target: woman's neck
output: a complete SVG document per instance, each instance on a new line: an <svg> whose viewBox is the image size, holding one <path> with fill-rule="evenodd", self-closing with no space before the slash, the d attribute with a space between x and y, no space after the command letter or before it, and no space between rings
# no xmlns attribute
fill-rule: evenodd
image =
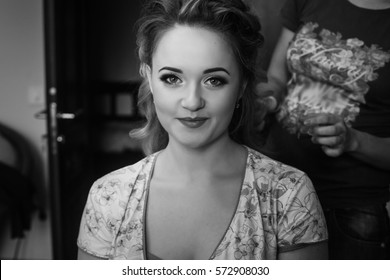
<svg viewBox="0 0 390 280"><path fill-rule="evenodd" d="M243 154L244 148L227 137L216 142L201 148L190 148L179 144L175 142L170 142L164 151L159 155L160 165L166 172L186 176L200 176L206 174L219 174L220 172L227 171L230 169L234 169Z"/></svg>
<svg viewBox="0 0 390 280"><path fill-rule="evenodd" d="M390 0L347 0L351 3L358 7L363 8L377 10L385 9L390 8Z"/></svg>

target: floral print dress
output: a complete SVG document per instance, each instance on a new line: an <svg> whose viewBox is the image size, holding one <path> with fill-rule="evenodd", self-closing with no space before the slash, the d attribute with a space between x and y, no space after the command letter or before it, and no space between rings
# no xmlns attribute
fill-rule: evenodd
<svg viewBox="0 0 390 280"><path fill-rule="evenodd" d="M327 240L327 233L325 220L316 194L309 178L301 171L273 160L247 147L248 153L245 175L239 199L235 213L220 243L216 247L210 259L228 260L249 259L277 259L277 253L296 249L308 244L321 242ZM149 187L154 166L158 153L154 153L133 165L125 167L106 175L95 182L91 188L83 214L77 243L80 249L97 257L109 259L130 259L139 260L146 259L145 240L145 212Z"/></svg>
<svg viewBox="0 0 390 280"><path fill-rule="evenodd" d="M288 84L288 93L277 116L278 119L290 133L306 132L303 123L306 115L325 113L339 115L349 126L360 113L360 104L366 103L365 96L369 89L368 83L378 79L377 71L390 61L390 52L384 51L376 45L366 46L364 42L356 38L343 39L341 34L332 32L326 29L321 29L317 23L309 22L300 28L291 42L287 51L287 63L292 76Z"/></svg>

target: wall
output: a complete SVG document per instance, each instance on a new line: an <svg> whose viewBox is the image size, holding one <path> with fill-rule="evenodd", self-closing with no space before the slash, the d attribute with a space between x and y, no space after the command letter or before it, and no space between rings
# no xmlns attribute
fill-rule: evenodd
<svg viewBox="0 0 390 280"><path fill-rule="evenodd" d="M108 6L106 1L90 1L88 5L88 43L89 41L88 52L90 79L98 81L118 81L120 82L139 79L138 66L138 57L136 51L136 34L135 23L139 16L142 0L114 0Z"/></svg>
<svg viewBox="0 0 390 280"><path fill-rule="evenodd" d="M34 118L34 114L44 109L44 99L43 95L44 83L43 6L43 0L0 0L0 122L16 130L30 142L34 153L34 183L44 191L45 187L46 177L43 172L47 163L46 144L44 137L46 130L45 121ZM34 214L32 227L21 244L19 258L24 259L51 259L49 220L41 221ZM0 235L0 259L8 259L13 257L16 244L16 240L10 240L8 226L1 225Z"/></svg>

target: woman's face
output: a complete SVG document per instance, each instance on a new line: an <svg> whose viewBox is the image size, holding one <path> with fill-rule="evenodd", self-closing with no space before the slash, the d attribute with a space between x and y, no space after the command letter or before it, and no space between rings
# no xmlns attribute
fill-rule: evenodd
<svg viewBox="0 0 390 280"><path fill-rule="evenodd" d="M231 47L218 33L199 27L178 25L163 34L156 46L152 61L152 67L148 69L148 77L153 96L158 118L160 122L169 135L170 144L176 143L193 148L202 148L228 136L228 128L240 91L241 82L239 66L236 60Z"/></svg>

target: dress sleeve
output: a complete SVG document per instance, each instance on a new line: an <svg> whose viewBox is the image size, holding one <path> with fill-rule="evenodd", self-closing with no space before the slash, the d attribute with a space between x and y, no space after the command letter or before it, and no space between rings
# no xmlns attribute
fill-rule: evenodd
<svg viewBox="0 0 390 280"><path fill-rule="evenodd" d="M291 185L287 187L287 191L286 192L279 201L280 204L278 218L278 251L283 252L292 250L306 246L311 243L316 243L324 241L328 238L326 223L321 206L316 193L313 187L311 180L305 174L297 180L293 178L289 178Z"/></svg>
<svg viewBox="0 0 390 280"><path fill-rule="evenodd" d="M90 190L82 216L77 244L80 249L94 256L101 258L109 258L112 253L113 243L121 222L123 213L124 211L120 201L120 189L122 182L117 178L113 177L103 178L94 183Z"/></svg>
<svg viewBox="0 0 390 280"><path fill-rule="evenodd" d="M288 29L294 32L298 30L302 23L300 19L301 19L301 13L305 5L306 0L286 0L284 6L283 6L281 11L282 25Z"/></svg>

